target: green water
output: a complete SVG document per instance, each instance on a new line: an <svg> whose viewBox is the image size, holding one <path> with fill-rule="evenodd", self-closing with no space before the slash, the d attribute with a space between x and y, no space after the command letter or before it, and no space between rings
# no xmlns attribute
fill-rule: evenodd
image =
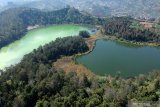
<svg viewBox="0 0 160 107"><path fill-rule="evenodd" d="M120 75L123 77L129 77L136 76L140 74L144 74L155 70L160 70L160 48L146 47L148 46L143 47L138 46L129 44L111 41L104 40L100 40L96 42L96 46L94 50L90 53L88 54L77 58L77 62L83 64L88 68L92 70L95 74L102 75L108 75L108 74L113 76L121 74Z"/></svg>
<svg viewBox="0 0 160 107"><path fill-rule="evenodd" d="M38 47L42 45L42 46L54 40L59 37L63 37L70 36L78 35L79 31L84 30L89 30L89 28L83 26L77 25L58 25L54 26L50 26L42 28L35 29L30 31L22 38L21 39L14 42L7 46L2 48L0 51L0 69L4 69L4 68L17 63L22 59L25 54L29 53L34 50L32 49L37 49Z"/></svg>

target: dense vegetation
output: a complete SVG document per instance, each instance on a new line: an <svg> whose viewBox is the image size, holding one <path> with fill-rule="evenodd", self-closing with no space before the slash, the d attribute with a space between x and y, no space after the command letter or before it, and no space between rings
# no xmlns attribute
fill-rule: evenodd
<svg viewBox="0 0 160 107"><path fill-rule="evenodd" d="M76 24L93 24L97 22L96 19L88 15L85 15L81 13L77 10L73 8L68 7L60 10L48 12L44 12L39 10L26 8L18 8L7 10L1 13L0 14L0 48L18 39L23 36L26 33L28 25L29 26L40 25L57 24L73 23Z"/></svg>
<svg viewBox="0 0 160 107"><path fill-rule="evenodd" d="M21 103L25 105L22 105L27 107L35 105L38 100L44 97L47 95L51 96L56 94L62 87L64 83L64 75L63 73L59 71L59 72L55 71L52 67L52 63L62 56L64 55L66 56L84 52L88 50L88 48L84 40L80 37L65 37L67 38L60 39L60 38L55 41L48 44L43 47L39 47L38 49L27 55L24 58L19 64L14 67L12 67L8 68L5 72L1 74L0 79L0 101L1 105L10 107L12 106L14 102L13 99L18 100L14 103L19 105L20 103L19 107L22 107ZM39 93L40 90L47 92L45 93L41 92ZM9 87L8 86L8 82L10 82L11 83ZM48 80L49 84L46 84ZM49 85L50 83L50 86L46 86Z"/></svg>
<svg viewBox="0 0 160 107"><path fill-rule="evenodd" d="M0 48L5 45L13 41L14 40L18 39L22 36L24 35L27 30L25 25L24 25L22 20L19 16L18 18L18 12L19 14L20 10L10 10L6 11L2 13L0 13Z"/></svg>
<svg viewBox="0 0 160 107"><path fill-rule="evenodd" d="M5 72L1 72L0 81L0 106L5 107L66 107L93 107L97 106L104 107L124 107L130 101L157 101L160 97L160 73L158 72L151 73L146 76L142 75L138 77L126 79L123 79L117 75L113 78L107 75L105 78L98 78L94 77L90 79L84 75L83 77L79 77L74 71L66 74L64 71L58 71L54 69L53 62L62 56L69 56L78 53L87 52L88 48L84 40L80 37L67 37L62 39L58 39L54 42L49 43L43 47L39 47L38 49L27 55L24 58L19 64L13 67L8 68Z"/></svg>
<svg viewBox="0 0 160 107"><path fill-rule="evenodd" d="M158 24L160 24L160 17L158 20Z"/></svg>
<svg viewBox="0 0 160 107"><path fill-rule="evenodd" d="M106 36L107 35L113 35L119 38L122 38L126 40L140 42L160 42L160 34L156 32L151 29L146 29L139 24L138 24L139 22L131 18L127 17L116 17L112 18L109 18L104 28Z"/></svg>
<svg viewBox="0 0 160 107"><path fill-rule="evenodd" d="M122 78L119 76L112 77L108 76L104 77L91 77L90 80L87 76L79 77L73 70L69 73L65 73L65 71L58 71L54 68L53 63L58 59L63 56L70 56L78 53L82 53L88 51L88 47L83 38L81 37L88 37L88 32L83 31L79 33L79 37L67 37L62 39L58 38L57 40L35 50L31 53L24 56L23 60L18 64L16 66L12 66L6 69L6 71L0 71L0 107L62 107L86 107L84 106L91 107L99 106L102 107L123 107L127 105L128 101L160 101L160 72L153 72L146 75L141 75L137 77L127 78ZM81 14L80 12L72 8L67 8L60 10L52 12L44 12L34 9L21 8L6 11L0 14L0 48L5 45L23 36L26 31L28 26L37 25L60 24L65 23L88 24L102 24L103 20L98 18L96 19L86 15ZM137 25L137 21L130 18L126 18L108 18L104 28L105 34L114 35L120 38L133 41L154 42L159 42L160 38L159 34L149 29L145 29L141 26Z"/></svg>
<svg viewBox="0 0 160 107"><path fill-rule="evenodd" d="M79 32L79 36L80 36L84 38L89 38L90 37L90 33L87 31L81 31Z"/></svg>

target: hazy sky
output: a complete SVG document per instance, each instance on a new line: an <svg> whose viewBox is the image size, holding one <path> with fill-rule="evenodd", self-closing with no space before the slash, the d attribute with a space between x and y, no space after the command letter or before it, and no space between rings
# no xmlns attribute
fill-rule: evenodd
<svg viewBox="0 0 160 107"><path fill-rule="evenodd" d="M36 0L0 0L0 2L9 2L7 1L17 2L30 1L38 1Z"/></svg>
<svg viewBox="0 0 160 107"><path fill-rule="evenodd" d="M20 3L24 2L35 1L39 1L37 0L0 0L0 6L4 6L9 2L22 2Z"/></svg>
<svg viewBox="0 0 160 107"><path fill-rule="evenodd" d="M20 2L33 1L39 1L37 0L0 0L0 3L4 4L8 2Z"/></svg>

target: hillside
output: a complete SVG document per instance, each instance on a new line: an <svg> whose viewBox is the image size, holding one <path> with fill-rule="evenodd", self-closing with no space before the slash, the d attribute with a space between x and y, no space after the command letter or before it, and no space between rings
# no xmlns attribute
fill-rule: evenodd
<svg viewBox="0 0 160 107"><path fill-rule="evenodd" d="M83 0L76 2L72 0L67 0L70 5L75 7L81 10L86 10L90 13L95 14L93 15L98 15L99 13L100 12L102 13L102 16L107 16L109 15L114 16L118 16L129 15L135 17L150 18L154 17L156 18L160 16L160 1L158 0L125 0L92 0ZM100 11L96 12L94 11L97 11L97 7Z"/></svg>
<svg viewBox="0 0 160 107"><path fill-rule="evenodd" d="M158 29L159 24L151 22L150 23L148 22L143 22L127 17L114 17L112 18L108 18L106 23L104 27L104 31L106 35L110 35L114 36L118 38L124 39L129 41L140 42L149 42L160 43L160 34L159 27Z"/></svg>
<svg viewBox="0 0 160 107"><path fill-rule="evenodd" d="M102 17L107 16L131 16L135 18L148 18L146 19L153 18L159 18L160 14L160 1L158 0L119 0L80 0L79 1L75 0L32 0L34 1L29 1L20 5L17 3L13 1L15 5L23 7L35 8L47 11L50 11L64 8L65 7L68 5L77 9L81 11L87 12L93 15ZM14 7L15 6L7 6L3 7L3 10L6 9Z"/></svg>
<svg viewBox="0 0 160 107"><path fill-rule="evenodd" d="M160 72L152 72L147 75L141 75L137 77L129 78L122 78L117 75L115 77L107 76L101 78L97 76L94 76L89 79L86 75L79 76L73 71L66 73L62 70L57 71L54 66L55 61L63 56L71 56L80 53L86 52L88 49L87 45L84 39L80 37L68 37L59 39L35 50L31 53L25 56L21 62L15 66L9 67L5 72L1 71L0 80L0 106L3 107L64 107L93 107L97 106L102 107L127 107L128 101L131 102L128 104L136 104L137 102L146 101L150 104L150 102L157 102L157 107L158 107L158 103L160 96L160 89L159 91L160 83Z"/></svg>
<svg viewBox="0 0 160 107"><path fill-rule="evenodd" d="M155 18L159 18L160 14L160 1L158 0L124 0L90 0L82 0L78 1L72 0L61 0L57 1L53 1L55 2L52 4L59 3L63 2L63 4L69 5L74 7L80 10L80 11L84 11L89 13L93 15L104 17L105 16L122 16L127 15L137 18L141 17L142 18L150 18L154 17ZM49 0L45 1L48 2L48 1Z"/></svg>
<svg viewBox="0 0 160 107"><path fill-rule="evenodd" d="M0 13L0 48L24 36L28 31L27 27L32 27L36 25L41 27L54 24L83 24L96 25L99 30L93 29L97 32L91 36L87 31L80 31L78 36L58 38L56 40L42 46L38 43L39 48L33 50L31 53L24 55L23 59L18 64L5 68L5 70L0 70L0 107L115 107L142 106L147 105L159 107L160 95L160 70L154 70L144 74L144 72L141 74L137 69L137 76L126 77L122 77L119 71L113 76L109 75L108 71L102 76L94 74L89 68L76 61L77 55L82 55L93 52L91 51L96 48L96 40L101 39L107 39L107 36L112 37L108 39L114 40L111 38L114 37L118 40L125 40L135 42L160 43L160 19L158 22L152 21L149 22L135 19L130 17L115 17L99 18L91 16L90 13L97 16L116 15L123 15L125 14L120 12L128 12L134 16L132 13L136 12L138 16L144 13L146 18L145 8L138 13L139 6L143 4L150 7L153 2L159 4L155 0L151 1L145 0L137 0L136 2L132 0L83 0L79 1L73 0L64 0L64 4L61 5L61 0L48 0L53 3L56 2L58 7L56 7L52 4L47 4L47 0L37 0L30 3L25 4L25 7L13 8ZM111 59L105 59L103 55L99 55L105 60L109 60L109 63L104 62L100 59L101 63L97 62L98 55L92 55L97 58L96 60L96 65L98 63L105 66L107 64L115 65L111 56L115 57L115 61L128 59L127 58L124 50L120 52L118 48L112 47L110 44L111 52L108 48L104 48L101 44L100 48L103 50L97 50L98 52L106 54L105 52L110 53L109 58ZM29 41L35 42L34 36L29 36L32 38L27 40L21 48L16 44L19 47L15 50L13 45L9 50L14 50L9 54L1 56L5 58L14 56L13 51L19 56L18 51L21 49L26 50L25 46L28 46L26 42L30 43L29 48L33 46ZM150 64L153 60L145 56L144 52L149 54L152 58L152 54L148 51L144 51L140 57L144 57L143 64L145 60ZM123 65L131 64L136 68L140 66L140 64L136 65L130 60L126 60ZM131 52L131 54L135 54L130 50L131 44L127 45L127 51ZM68 6L62 9L63 6L68 4L75 7L72 8ZM57 31L59 36L64 34L59 32L56 28L53 32ZM116 47L120 47L120 43L115 42ZM48 32L43 33L38 31L40 34L45 36ZM133 2L136 9L129 8L129 6L133 6ZM113 53L117 53L119 57L113 56ZM59 29L65 33L67 32L60 27ZM136 73L132 70L127 73ZM136 56L136 57L140 53L136 51ZM44 38L39 38L44 42ZM156 52L155 58L158 59ZM150 16L152 14L154 13L149 12ZM44 4L42 7L38 5ZM158 17L158 13L154 16ZM71 29L67 25L67 29ZM138 50L141 48L136 48L134 49ZM133 60L137 58L135 58L131 56ZM135 60L137 64L139 60ZM112 49L118 50L116 52ZM81 11L87 11L88 13L84 12ZM104 68L101 65L100 68ZM145 3L141 1L146 1Z"/></svg>
<svg viewBox="0 0 160 107"><path fill-rule="evenodd" d="M24 1L20 0L0 0L0 12L7 10L11 8L14 8L23 7L21 6L27 3L29 3L35 0L22 0Z"/></svg>
<svg viewBox="0 0 160 107"><path fill-rule="evenodd" d="M51 24L64 24L68 23L81 24L93 24L96 22L95 19L88 15L85 15L81 13L77 10L73 8L65 8L60 10L47 12L42 11L37 9L25 8L13 8L15 9L10 9L0 13L0 48L22 37L27 31L27 27L36 25L43 26Z"/></svg>
<svg viewBox="0 0 160 107"><path fill-rule="evenodd" d="M58 10L66 7L66 3L64 2L62 1L64 0L39 0L37 2L37 0L32 2L26 3L23 5L21 6L24 7L35 8L45 11L49 11Z"/></svg>

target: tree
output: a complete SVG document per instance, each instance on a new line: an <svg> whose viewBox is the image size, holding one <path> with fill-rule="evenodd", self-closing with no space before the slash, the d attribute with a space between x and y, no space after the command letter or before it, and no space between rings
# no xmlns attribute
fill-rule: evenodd
<svg viewBox="0 0 160 107"><path fill-rule="evenodd" d="M158 24L160 24L160 17L158 20Z"/></svg>
<svg viewBox="0 0 160 107"><path fill-rule="evenodd" d="M87 31L81 31L79 32L79 36L80 36L84 38L89 38L90 37L90 33Z"/></svg>

